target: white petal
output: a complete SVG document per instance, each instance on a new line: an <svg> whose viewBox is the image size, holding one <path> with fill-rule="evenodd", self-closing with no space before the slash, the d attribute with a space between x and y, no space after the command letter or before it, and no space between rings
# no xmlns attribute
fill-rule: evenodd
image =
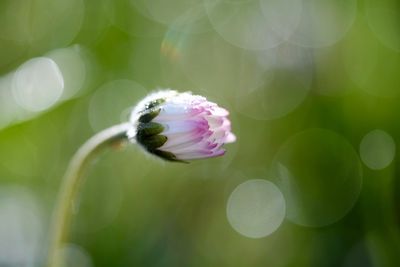
<svg viewBox="0 0 400 267"><path fill-rule="evenodd" d="M189 132L198 129L209 129L208 125L206 121L198 120L185 120L181 121L177 120L179 121L170 121L162 123L161 123L165 128L165 130L161 133L164 135L171 135L169 134L184 133Z"/></svg>
<svg viewBox="0 0 400 267"><path fill-rule="evenodd" d="M171 149L176 147L180 147L188 143L199 142L196 140L201 140L206 139L210 136L211 136L212 132L207 130L208 129L195 129L195 130L188 132L184 133L170 134L166 137L168 138L167 142L160 148L165 149Z"/></svg>
<svg viewBox="0 0 400 267"><path fill-rule="evenodd" d="M155 123L156 122L160 122L174 120L181 120L190 119L198 115L204 111L204 109L200 107L192 106L186 106L180 105L182 106L168 104L164 104L161 108L160 112L156 118L154 118Z"/></svg>
<svg viewBox="0 0 400 267"><path fill-rule="evenodd" d="M214 116L206 116L206 118L209 124L211 130L215 129L221 126L224 122L224 119L226 118Z"/></svg>

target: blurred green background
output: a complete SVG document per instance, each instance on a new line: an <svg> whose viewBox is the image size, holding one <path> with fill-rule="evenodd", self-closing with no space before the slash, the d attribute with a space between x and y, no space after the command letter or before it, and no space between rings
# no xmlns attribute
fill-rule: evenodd
<svg viewBox="0 0 400 267"><path fill-rule="evenodd" d="M0 5L0 267L43 266L50 217L64 172L71 157L83 142L102 129L127 120L132 106L148 93L159 88L168 88L200 94L230 110L233 129L239 140L228 146L225 157L194 162L189 165L165 163L147 156L134 144L121 151L109 151L101 155L90 167L75 216L69 242L64 249L67 257L65 266L83 267L98 266L160 266L223 267L262 266L279 267L324 266L363 267L400 266L400 190L398 148L400 137L400 6L398 0L130 0L1 0Z"/></svg>

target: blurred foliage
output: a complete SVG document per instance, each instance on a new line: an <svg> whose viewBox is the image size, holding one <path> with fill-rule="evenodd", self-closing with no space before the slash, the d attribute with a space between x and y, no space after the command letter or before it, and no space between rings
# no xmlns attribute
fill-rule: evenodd
<svg viewBox="0 0 400 267"><path fill-rule="evenodd" d="M400 266L400 193L398 147L400 136L398 103L400 99L400 8L397 0L373 1L295 1L199 1L57 0L8 0L0 2L0 266L41 266L50 216L63 174L70 158L83 142L99 130L128 119L130 108L150 91L159 88L169 88L201 94L229 109L237 142L227 147L227 155L220 158L194 162L189 165L165 163L149 157L133 145L121 151L107 151L89 169L67 249L68 266L230 266L284 266L288 267L313 266ZM227 218L227 201L238 185L252 179L271 180L281 190L286 201L286 217L278 229L270 235L254 239L235 231ZM64 94L39 111L25 110L14 91L16 74L29 59L44 56L51 58L58 64L64 79ZM47 96L33 93L25 97L30 101ZM252 223L251 218L242 218L245 227ZM374 129L382 130L382 134L368 135Z"/></svg>

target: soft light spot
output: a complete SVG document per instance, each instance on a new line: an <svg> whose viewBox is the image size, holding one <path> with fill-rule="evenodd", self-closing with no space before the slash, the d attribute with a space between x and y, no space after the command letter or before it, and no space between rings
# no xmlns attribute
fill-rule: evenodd
<svg viewBox="0 0 400 267"><path fill-rule="evenodd" d="M400 93L399 87L400 81L400 75L397 74L400 67L400 53L385 47L367 26L365 19L359 18L344 42L344 49L342 54L344 65L344 69L348 74L349 78L357 85L357 87L372 95L385 98L398 97Z"/></svg>
<svg viewBox="0 0 400 267"><path fill-rule="evenodd" d="M8 186L4 187L0 187L0 266L38 266L39 254L43 244L43 221L41 209L35 196L29 191L24 188L16 186Z"/></svg>
<svg viewBox="0 0 400 267"><path fill-rule="evenodd" d="M360 144L360 156L364 164L371 169L376 170L380 170L385 168L390 165L393 160L395 155L396 145L393 139L389 134L382 130L377 129L370 132L364 136Z"/></svg>
<svg viewBox="0 0 400 267"><path fill-rule="evenodd" d="M98 131L121 122L127 121L134 104L136 103L147 93L145 88L141 85L131 80L115 80L106 83L96 90L91 99L88 114L90 124L93 130Z"/></svg>
<svg viewBox="0 0 400 267"><path fill-rule="evenodd" d="M12 88L13 72L4 76L0 77L0 129L6 127L19 120L27 116L29 112L25 110L17 104L12 94Z"/></svg>
<svg viewBox="0 0 400 267"><path fill-rule="evenodd" d="M82 90L86 80L87 72L87 68L84 60L83 53L83 49L79 45L75 45L70 47L66 48L57 49L50 52L47 56L53 60L57 65L61 71L65 86L61 99L65 100L70 99L77 96L78 93Z"/></svg>
<svg viewBox="0 0 400 267"><path fill-rule="evenodd" d="M247 49L255 49L260 50L274 47L285 41L291 34L297 26L301 12L301 2L297 0L265 1L252 0L242 1L206 0L204 3L210 22L214 28L222 37L226 41L236 46ZM274 10L275 12L269 11Z"/></svg>
<svg viewBox="0 0 400 267"><path fill-rule="evenodd" d="M356 152L350 143L340 135L326 129L309 129L293 136L283 144L274 158L271 176L282 191L287 202L287 218L298 225L313 227L319 227L329 225L338 221L351 210L358 198L361 189L362 181L361 163Z"/></svg>
<svg viewBox="0 0 400 267"><path fill-rule="evenodd" d="M302 2L301 18L297 28L291 35L289 39L292 42L301 46L314 48L333 45L342 39L352 26L357 14L357 0L327 0L323 1L317 0L306 0Z"/></svg>
<svg viewBox="0 0 400 267"><path fill-rule="evenodd" d="M59 99L63 92L64 86L64 82L63 77L59 68L51 58L40 57L29 60L18 68L13 77L12 89L13 95L17 103L23 108L30 111L42 111L47 109L54 105Z"/></svg>
<svg viewBox="0 0 400 267"><path fill-rule="evenodd" d="M71 43L81 28L85 12L85 5L83 0L56 1L48 0L18 0L14 1L1 1L0 18L0 38L13 41L17 44L22 45L31 52L36 53L39 51L44 51L58 47L64 47Z"/></svg>
<svg viewBox="0 0 400 267"><path fill-rule="evenodd" d="M279 118L284 116L291 112L300 105L306 98L311 87L312 75L312 56L309 50L298 46L286 43L277 47L263 51L258 52L253 55L257 61L256 69L262 78L256 88L240 87L235 91L235 106L238 112L255 119L268 120Z"/></svg>
<svg viewBox="0 0 400 267"><path fill-rule="evenodd" d="M182 84L182 77L186 77L189 82L195 84L198 88L202 88L222 95L229 95L236 90L244 90L249 91L262 85L269 77L263 68L259 67L258 56L254 51L243 50L224 41L216 32L212 31L202 32L202 26L192 27L188 27L185 24L177 25L166 33L163 43L161 62L163 77L168 83L174 87L188 87ZM187 34L188 31L199 31L202 33L194 34ZM201 53L198 51L209 51L206 53Z"/></svg>
<svg viewBox="0 0 400 267"><path fill-rule="evenodd" d="M64 246L58 253L61 253L61 257L59 258L63 259L62 264L61 262L60 267L67 267L71 266L78 267L92 267L93 265L90 255L81 247L77 245L69 243Z"/></svg>
<svg viewBox="0 0 400 267"><path fill-rule="evenodd" d="M142 15L160 23L168 25L175 21L177 17L181 16L190 10L199 7L203 7L202 0L171 0L167 1L163 0L135 0L137 1L132 1L132 3Z"/></svg>
<svg viewBox="0 0 400 267"><path fill-rule="evenodd" d="M230 195L227 205L227 214L228 220L232 227L239 233L250 238L261 238L270 235L279 228L285 216L285 199L280 191L272 182L260 179L253 179L245 182L236 187L236 189Z"/></svg>
<svg viewBox="0 0 400 267"><path fill-rule="evenodd" d="M369 26L379 40L387 47L397 52L400 52L400 33L399 28L400 18L400 6L398 0L382 0L378 1L372 0L366 0L364 6L365 4L365 17L367 21Z"/></svg>
<svg viewBox="0 0 400 267"><path fill-rule="evenodd" d="M102 4L107 15L107 19L111 21L113 25L117 27L121 30L132 36L149 37L162 36L165 31L165 27L161 24L145 16L137 9L135 5L137 1L103 1Z"/></svg>

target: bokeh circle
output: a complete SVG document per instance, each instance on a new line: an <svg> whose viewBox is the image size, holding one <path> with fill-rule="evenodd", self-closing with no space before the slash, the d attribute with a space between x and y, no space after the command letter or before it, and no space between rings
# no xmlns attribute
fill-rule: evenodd
<svg viewBox="0 0 400 267"><path fill-rule="evenodd" d="M302 226L317 227L329 225L339 220L349 212L357 200L361 189L362 181L362 168L357 153L348 141L336 133L329 130L315 128L303 131L293 136L281 146L273 161L271 176L282 191L287 202L287 217L293 222Z"/></svg>
<svg viewBox="0 0 400 267"><path fill-rule="evenodd" d="M128 121L129 113L137 102L144 97L147 93L146 89L141 85L131 80L114 80L104 84L99 88L97 90L92 97L89 105L89 109L88 113L90 125L95 132L119 123Z"/></svg>
<svg viewBox="0 0 400 267"><path fill-rule="evenodd" d="M387 47L397 52L400 52L400 32L399 28L400 22L400 6L398 0L382 0L378 1L372 0L365 0L365 13L368 24L371 29L379 40Z"/></svg>
<svg viewBox="0 0 400 267"><path fill-rule="evenodd" d="M370 169L377 170L383 169L390 165L394 158L396 150L396 145L393 139L389 134L384 131L379 129L375 129L364 136L360 144L360 156L364 164L370 168Z"/></svg>
<svg viewBox="0 0 400 267"><path fill-rule="evenodd" d="M236 231L244 236L252 238L261 238L269 235L279 228L284 219L286 206L284 197L280 191L272 182L261 179L252 179L254 180L249 180L237 186L228 199L227 208L227 217L230 224Z"/></svg>

